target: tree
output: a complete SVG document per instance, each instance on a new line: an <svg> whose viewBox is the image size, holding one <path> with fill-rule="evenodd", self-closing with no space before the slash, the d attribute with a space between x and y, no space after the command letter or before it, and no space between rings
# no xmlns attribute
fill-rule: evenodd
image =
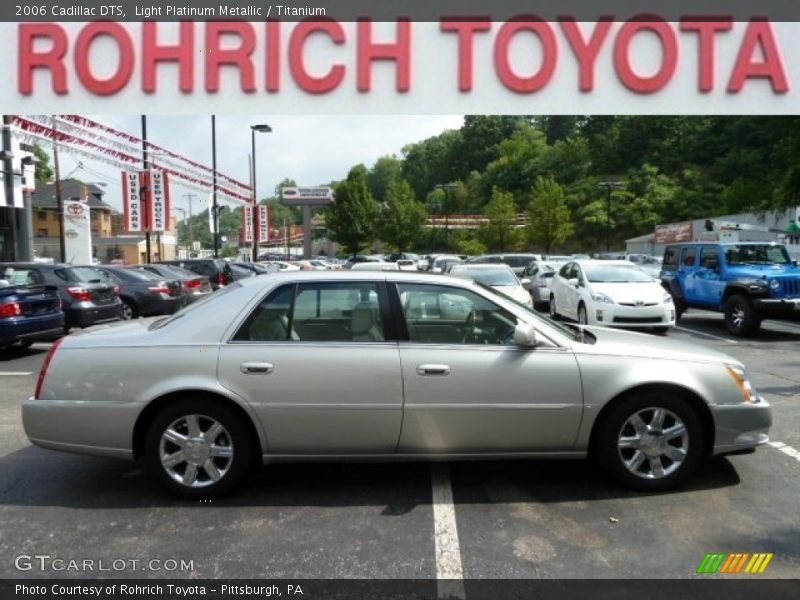
<svg viewBox="0 0 800 600"><path fill-rule="evenodd" d="M394 156L385 156L378 159L368 174L368 182L371 193L377 201L384 201L391 184L401 177L402 162Z"/></svg>
<svg viewBox="0 0 800 600"><path fill-rule="evenodd" d="M38 185L46 184L52 180L54 175L53 170L50 165L50 157L48 153L38 145L33 145L32 151L37 160L35 168L35 183Z"/></svg>
<svg viewBox="0 0 800 600"><path fill-rule="evenodd" d="M381 206L380 215L377 231L380 239L401 253L409 249L416 240L420 237L427 215L424 205L417 201L409 184L404 180L395 180L388 187L385 203Z"/></svg>
<svg viewBox="0 0 800 600"><path fill-rule="evenodd" d="M375 237L375 229L379 208L369 191L367 183L367 169L362 165L357 165L351 169L345 181L339 183L335 189L335 201L325 208L324 213L326 225L331 234L331 239L338 243L350 254L354 256L363 248L372 242Z"/></svg>
<svg viewBox="0 0 800 600"><path fill-rule="evenodd" d="M481 231L482 240L489 249L496 251L504 251L517 248L520 234L516 228L516 204L513 194L494 187L492 193L492 199L486 207L485 213L488 218L488 223L482 226Z"/></svg>
<svg viewBox="0 0 800 600"><path fill-rule="evenodd" d="M546 254L550 254L552 247L564 242L572 235L574 228L571 219L571 214L567 205L563 187L552 178L539 177L532 191L532 200L529 206L529 213L528 236L531 242L544 247Z"/></svg>

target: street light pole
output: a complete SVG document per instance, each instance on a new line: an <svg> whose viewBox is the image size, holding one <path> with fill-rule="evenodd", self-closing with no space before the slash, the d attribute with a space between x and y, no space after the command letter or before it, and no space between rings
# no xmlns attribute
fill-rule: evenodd
<svg viewBox="0 0 800 600"><path fill-rule="evenodd" d="M251 131L252 168L253 198L253 223L255 223L255 213L258 202L257 189L256 160L255 132L268 133L273 130L268 124L250 125ZM258 250L257 233L254 229L253 233L252 254L252 261L257 263L258 257Z"/></svg>
<svg viewBox="0 0 800 600"><path fill-rule="evenodd" d="M605 188L607 192L607 216L606 239L606 251L610 252L611 237L612 229L611 215L612 193L612 189L618 189L623 187L623 183L618 181L606 181L604 182L600 182L596 185L599 187Z"/></svg>

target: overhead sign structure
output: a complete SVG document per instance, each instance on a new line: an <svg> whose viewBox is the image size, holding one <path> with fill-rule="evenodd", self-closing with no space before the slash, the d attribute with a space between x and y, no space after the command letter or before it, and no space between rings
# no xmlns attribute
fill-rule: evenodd
<svg viewBox="0 0 800 600"><path fill-rule="evenodd" d="M334 201L333 191L330 187L324 186L318 186L316 187L286 187L282 188L282 201L288 206L292 206L315 205L320 206L328 204Z"/></svg>
<svg viewBox="0 0 800 600"><path fill-rule="evenodd" d="M148 170L136 172L122 172L122 180L124 225L127 232L163 232L169 229L170 200L168 176L166 172L161 170Z"/></svg>
<svg viewBox="0 0 800 600"><path fill-rule="evenodd" d="M92 258L92 251L90 221L90 209L88 204L80 201L65 201L63 218L64 224L65 250L65 261L72 264L91 264Z"/></svg>

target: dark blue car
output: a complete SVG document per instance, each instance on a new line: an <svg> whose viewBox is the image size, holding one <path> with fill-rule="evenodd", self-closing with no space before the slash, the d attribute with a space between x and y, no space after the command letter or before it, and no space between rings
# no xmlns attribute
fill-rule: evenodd
<svg viewBox="0 0 800 600"><path fill-rule="evenodd" d="M36 285L29 285L27 281L23 282L0 279L0 350L16 344L28 347L34 342L45 341L53 341L64 334L64 316L58 291L54 286Z"/></svg>

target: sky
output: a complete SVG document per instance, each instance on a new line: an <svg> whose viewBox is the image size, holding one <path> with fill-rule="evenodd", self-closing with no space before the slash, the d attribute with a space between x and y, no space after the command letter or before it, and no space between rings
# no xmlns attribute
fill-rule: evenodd
<svg viewBox="0 0 800 600"><path fill-rule="evenodd" d="M217 116L216 120L218 171L246 183L249 179L248 157L251 151L250 124L269 124L272 128L272 133L256 133L257 185L259 198L270 195L278 183L287 177L295 180L298 185L316 185L344 178L351 166L362 163L369 167L380 157L388 155L400 156L403 146L438 134L445 130L460 128L464 116L419 115L319 116ZM147 129L149 141L203 164L211 166L211 116L147 116ZM121 210L121 189L119 171L100 162L93 162L60 151L60 169L63 179L70 175L88 182L107 182L105 200L113 207ZM91 119L140 137L141 133L141 116L104 116L86 115ZM171 194L172 206L189 210L189 199L183 195L196 192L179 186L173 180ZM193 213L203 211L205 198L193 198ZM88 170L76 169L78 160L82 161ZM176 212L175 216L180 220L182 213Z"/></svg>

